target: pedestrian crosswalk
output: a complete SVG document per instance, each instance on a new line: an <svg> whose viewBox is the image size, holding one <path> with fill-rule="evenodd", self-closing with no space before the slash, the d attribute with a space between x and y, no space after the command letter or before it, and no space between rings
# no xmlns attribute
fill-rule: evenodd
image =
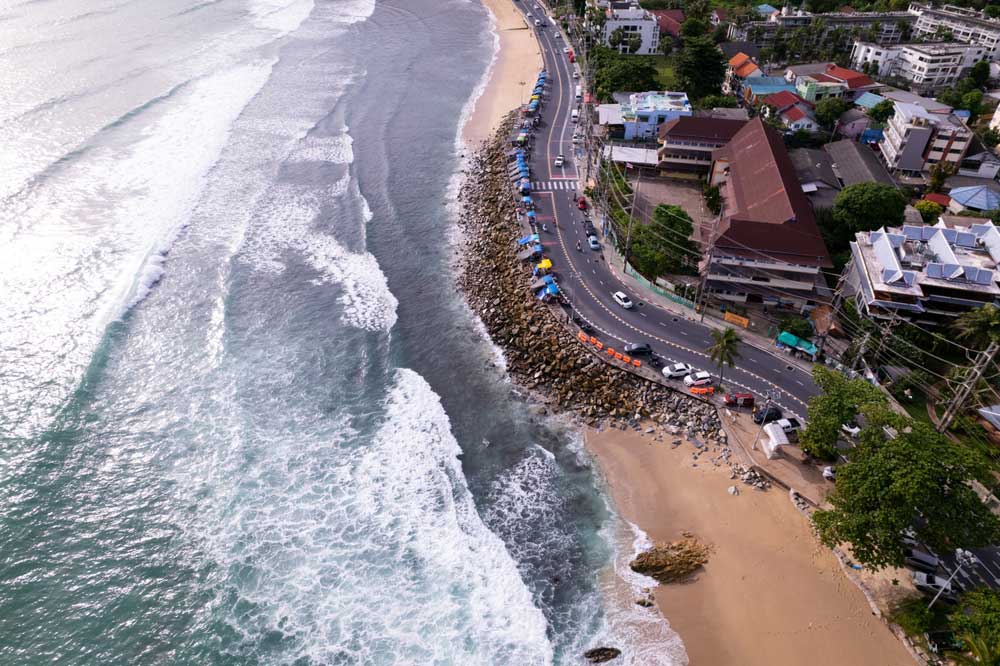
<svg viewBox="0 0 1000 666"><path fill-rule="evenodd" d="M564 190L569 191L576 190L578 187L578 182L574 180L557 180L555 181L534 181L531 183L533 190L544 191Z"/></svg>

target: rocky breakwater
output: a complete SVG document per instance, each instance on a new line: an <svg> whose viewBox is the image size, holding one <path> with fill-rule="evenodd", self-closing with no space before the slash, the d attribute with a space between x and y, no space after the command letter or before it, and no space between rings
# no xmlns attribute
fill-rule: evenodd
<svg viewBox="0 0 1000 666"><path fill-rule="evenodd" d="M493 341L504 349L509 373L518 384L532 390L557 409L573 413L594 424L605 418L636 424L647 418L668 428L673 433L698 434L708 441L726 442L715 407L607 363L578 342L563 320L563 312L539 301L528 289L531 280L530 269L518 261L516 239L526 233L516 216L514 195L509 177L506 141L513 122L512 117L500 128L492 141L486 143L473 159L461 195L462 209L461 224L465 238L460 281L468 303L483 321ZM570 270L556 265L555 270Z"/></svg>

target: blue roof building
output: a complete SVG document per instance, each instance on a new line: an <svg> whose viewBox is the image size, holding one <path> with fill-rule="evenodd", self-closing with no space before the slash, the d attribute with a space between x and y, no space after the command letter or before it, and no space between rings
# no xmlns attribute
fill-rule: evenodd
<svg viewBox="0 0 1000 666"><path fill-rule="evenodd" d="M948 194L954 202L958 203L964 208L982 211L991 211L1000 209L1000 194L984 184L979 186L963 187L952 189Z"/></svg>
<svg viewBox="0 0 1000 666"><path fill-rule="evenodd" d="M869 92L865 92L855 100L855 104L866 109L870 109L886 99L885 97Z"/></svg>
<svg viewBox="0 0 1000 666"><path fill-rule="evenodd" d="M784 91L796 93L796 86L788 82L784 77L763 76L747 79L744 83L744 98L749 101L754 103L772 94Z"/></svg>
<svg viewBox="0 0 1000 666"><path fill-rule="evenodd" d="M780 10L768 4L762 4L755 7L755 11L762 16L767 17Z"/></svg>

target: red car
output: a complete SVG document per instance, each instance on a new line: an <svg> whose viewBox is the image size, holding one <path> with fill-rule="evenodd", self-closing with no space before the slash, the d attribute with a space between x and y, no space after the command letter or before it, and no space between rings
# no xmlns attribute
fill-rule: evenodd
<svg viewBox="0 0 1000 666"><path fill-rule="evenodd" d="M754 396L749 393L728 393L724 395L724 402L725 406L741 408L743 407L750 408L754 407Z"/></svg>
<svg viewBox="0 0 1000 666"><path fill-rule="evenodd" d="M578 198L577 202L577 206L579 210L586 210L587 208L587 203L585 197L582 196Z"/></svg>
<svg viewBox="0 0 1000 666"><path fill-rule="evenodd" d="M575 56L573 51L571 49L568 54L568 59L570 63L574 63L575 61Z"/></svg>

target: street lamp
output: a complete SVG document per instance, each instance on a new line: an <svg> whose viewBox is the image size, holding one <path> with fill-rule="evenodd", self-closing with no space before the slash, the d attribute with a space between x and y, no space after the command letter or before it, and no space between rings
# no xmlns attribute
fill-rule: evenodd
<svg viewBox="0 0 1000 666"><path fill-rule="evenodd" d="M928 605L928 611L942 594L945 589L949 588L952 581L961 570L963 566L968 566L975 563L977 559L974 554L969 551L962 549L956 549L956 567L954 572L950 575L945 584L941 588Z"/></svg>
<svg viewBox="0 0 1000 666"><path fill-rule="evenodd" d="M520 87L520 105L523 106L524 104L523 98L524 94L524 87L526 82L524 81L519 81L518 83Z"/></svg>

